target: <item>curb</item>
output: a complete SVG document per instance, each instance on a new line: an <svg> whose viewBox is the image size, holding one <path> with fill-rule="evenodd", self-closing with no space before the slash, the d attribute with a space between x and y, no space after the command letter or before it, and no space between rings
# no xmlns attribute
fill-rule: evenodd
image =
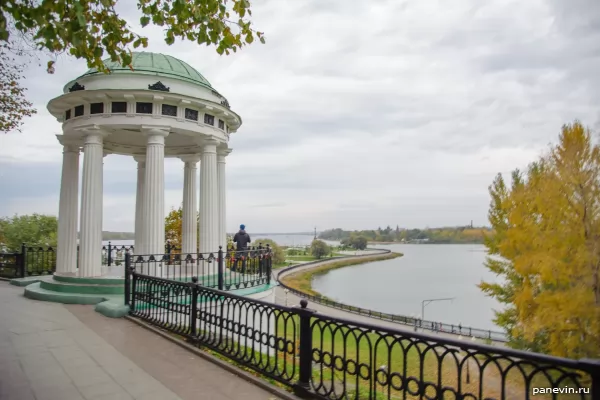
<svg viewBox="0 0 600 400"><path fill-rule="evenodd" d="M275 395L280 399L285 400L301 400L300 398L280 388L270 384L262 379L251 374L234 365L228 363L189 344L166 333L161 330L150 325L134 317L127 315L124 318L135 323L144 328L160 336L173 343L194 354L239 377L254 385L263 389Z"/></svg>

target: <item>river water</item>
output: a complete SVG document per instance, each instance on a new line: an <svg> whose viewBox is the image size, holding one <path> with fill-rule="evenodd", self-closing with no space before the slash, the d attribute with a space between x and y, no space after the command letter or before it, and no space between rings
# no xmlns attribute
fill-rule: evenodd
<svg viewBox="0 0 600 400"><path fill-rule="evenodd" d="M485 329L500 330L492 321L494 317L493 309L501 309L499 303L483 294L476 285L483 280L495 282L500 280L483 266L487 251L483 245L459 245L396 244L372 246L403 253L404 257L337 269L314 278L312 284L315 290L328 297L340 302L373 310L409 316L422 314L422 300L444 298L454 298L454 300L433 302L426 306L424 312L424 319Z"/></svg>
<svg viewBox="0 0 600 400"><path fill-rule="evenodd" d="M422 314L422 300L442 298L455 298L451 301L434 302L425 306L424 319L485 329L501 330L491 322L494 317L493 309L500 309L500 305L494 300L484 295L476 286L480 281L499 281L497 277L483 266L486 254L484 245L464 245L394 244L392 245L377 245L372 247L388 249L405 254L399 258L337 269L314 278L312 284L315 290L332 299L348 304L378 311L410 316ZM280 245L293 246L310 245L313 237L309 235L258 235L262 238L270 238ZM112 241L112 245L132 245L133 241ZM252 240L260 238L251 234Z"/></svg>

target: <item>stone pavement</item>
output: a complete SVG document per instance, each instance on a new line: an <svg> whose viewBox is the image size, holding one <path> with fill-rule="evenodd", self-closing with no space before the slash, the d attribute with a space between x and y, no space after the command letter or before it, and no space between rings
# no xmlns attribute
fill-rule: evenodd
<svg viewBox="0 0 600 400"><path fill-rule="evenodd" d="M231 399L268 400L275 399L274 395L232 374L168 341L128 320L106 318L94 312L91 306L64 305L25 299L22 289L0 281L0 400L161 400L196 399L224 400Z"/></svg>

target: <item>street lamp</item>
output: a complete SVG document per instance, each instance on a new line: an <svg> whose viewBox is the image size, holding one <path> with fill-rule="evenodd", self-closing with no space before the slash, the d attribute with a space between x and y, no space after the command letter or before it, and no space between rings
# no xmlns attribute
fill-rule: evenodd
<svg viewBox="0 0 600 400"><path fill-rule="evenodd" d="M422 301L422 315L424 320L424 312L425 306L433 302L440 301L450 301L454 300L454 296L453 298L445 298L431 299L427 299Z"/></svg>
<svg viewBox="0 0 600 400"><path fill-rule="evenodd" d="M470 382L470 366L469 368L470 363L468 351L465 357L464 356L466 367L466 383L469 384ZM471 339L471 340L474 344L476 342L476 338L473 336ZM463 337L464 336L460 335L458 336L458 340L462 341Z"/></svg>

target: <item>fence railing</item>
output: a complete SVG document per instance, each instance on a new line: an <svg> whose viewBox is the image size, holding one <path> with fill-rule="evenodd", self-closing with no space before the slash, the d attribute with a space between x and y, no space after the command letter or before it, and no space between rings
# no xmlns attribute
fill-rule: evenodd
<svg viewBox="0 0 600 400"><path fill-rule="evenodd" d="M102 246L103 261L103 265L110 266L117 266L124 265L125 257L125 253L135 254L135 245L113 245L110 240L107 245ZM168 255L180 253L181 249L175 245L171 243L171 241L167 239L165 246L165 254L169 254Z"/></svg>
<svg viewBox="0 0 600 400"><path fill-rule="evenodd" d="M203 285L229 290L241 289L271 283L272 251L269 245L265 246L250 247L243 251L235 251L231 249L212 253L181 254L180 249L169 242L165 244L165 254L135 255L134 245L113 245L109 241L102 249L102 266L125 266L125 260L127 255L132 257L130 261L137 267L139 273L155 275L169 279L191 280L191 276L200 276ZM52 274L56 271L56 247L47 247L27 246L23 244L19 252L5 253L0 252L0 277L9 279Z"/></svg>
<svg viewBox="0 0 600 400"><path fill-rule="evenodd" d="M102 264L108 266L117 266L124 265L125 258L125 254L129 253L134 254L135 250L133 245L114 245L109 241L107 245L102 245L102 258L103 256ZM170 251L165 251L168 253Z"/></svg>
<svg viewBox="0 0 600 400"><path fill-rule="evenodd" d="M428 334L397 330L324 315L309 309L307 300L301 300L299 307L288 307L243 297L200 285L196 276L189 283L140 274L131 267L127 273L125 302L130 306L130 314L151 324L179 335L198 347L207 347L239 363L292 388L299 396L330 400L345 399L476 399L508 399L557 398L556 393L567 393L573 399L600 399L600 360L573 360L439 337Z"/></svg>
<svg viewBox="0 0 600 400"><path fill-rule="evenodd" d="M294 265L281 270L279 273L277 280L280 286L299 297L303 297L311 301L330 307L360 315L413 327L415 330L419 329L437 333L445 333L457 335L462 335L497 342L507 342L506 334L502 332L471 327L460 324L451 324L434 321L425 320L418 318L382 312L349 305L332 300L324 296L309 294L285 284L280 278L291 271L298 269L304 269L313 264L320 264L321 261ZM351 257L372 257L374 254L365 254L358 256ZM380 250L384 253L389 253L392 251L385 249L372 249L375 250Z"/></svg>
<svg viewBox="0 0 600 400"><path fill-rule="evenodd" d="M20 252L6 253L0 253L0 277L5 278L23 278L29 276L47 275L53 273L56 269L56 249L52 247L34 246L29 246L22 244Z"/></svg>
<svg viewBox="0 0 600 400"><path fill-rule="evenodd" d="M133 268L136 273L158 277L166 279L182 281L191 281L192 277L196 277L203 286L225 290L243 289L271 283L272 257L272 250L268 244L265 248L260 245L243 251L225 251L221 249L214 253L206 253L184 254L178 253L164 254L130 255L126 252L125 265L126 269Z"/></svg>

